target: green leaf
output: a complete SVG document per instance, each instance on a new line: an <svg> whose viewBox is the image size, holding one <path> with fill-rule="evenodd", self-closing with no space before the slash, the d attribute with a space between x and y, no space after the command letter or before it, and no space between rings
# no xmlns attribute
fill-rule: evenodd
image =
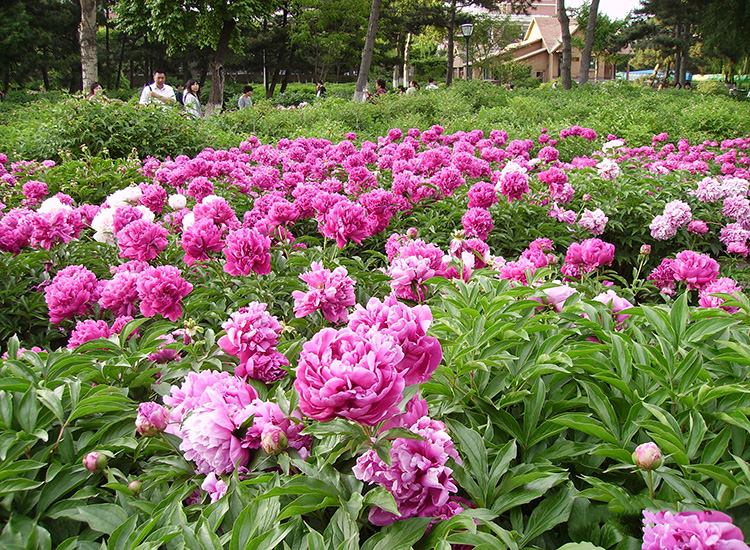
<svg viewBox="0 0 750 550"><path fill-rule="evenodd" d="M4 479L0 485L0 495L5 495L17 492L29 491L30 490L35 489L43 484L43 482L24 478L13 478L9 479Z"/></svg>
<svg viewBox="0 0 750 550"><path fill-rule="evenodd" d="M703 474L709 478L717 481L734 490L739 484L738 480L728 471L718 466L705 464L686 465L685 468L696 471Z"/></svg>
<svg viewBox="0 0 750 550"><path fill-rule="evenodd" d="M548 421L574 429L593 436L617 446L619 443L616 437L605 428L598 420L591 418L590 414L582 413L565 413L551 419Z"/></svg>
<svg viewBox="0 0 750 550"><path fill-rule="evenodd" d="M571 486L567 488L560 490L543 500L532 512L526 524L522 538L519 544L523 547L537 537L561 523L567 521L571 511L574 498L574 490Z"/></svg>
<svg viewBox="0 0 750 550"><path fill-rule="evenodd" d="M576 543L568 543L563 545L558 548L558 550L606 550L601 547L593 544L589 542L578 542Z"/></svg>
<svg viewBox="0 0 750 550"><path fill-rule="evenodd" d="M55 512L49 516L54 519L62 517L88 523L91 529L95 531L111 535L114 531L128 520L128 514L119 506L112 504L93 504L79 506Z"/></svg>
<svg viewBox="0 0 750 550"><path fill-rule="evenodd" d="M425 534L425 531L431 522L433 518L426 518L417 517L397 521L390 525L382 529L375 535L369 538L361 548L363 550L410 550L415 543Z"/></svg>

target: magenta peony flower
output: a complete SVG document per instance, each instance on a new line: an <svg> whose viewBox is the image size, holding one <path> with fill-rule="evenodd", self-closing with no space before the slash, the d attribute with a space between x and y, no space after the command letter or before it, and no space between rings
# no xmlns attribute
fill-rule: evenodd
<svg viewBox="0 0 750 550"><path fill-rule="evenodd" d="M83 266L79 265L73 265L65 268L59 272L45 289L45 300L47 304L51 323L58 324L64 319L73 317L77 315L84 315L89 311L91 304L97 300L97 289L98 283L95 275Z"/></svg>
<svg viewBox="0 0 750 550"><path fill-rule="evenodd" d="M646 279L651 282L660 289L660 292L670 295L674 293L674 288L676 280L673 266L675 259L665 258L652 272Z"/></svg>
<svg viewBox="0 0 750 550"><path fill-rule="evenodd" d="M278 380L286 374L282 367L289 364L285 356L277 351L276 347L282 327L276 318L267 313L265 303L252 302L246 307L231 315L231 319L222 324L227 333L219 339L218 344L227 353L239 358L240 362L235 371L235 375L242 377L250 376L268 383Z"/></svg>
<svg viewBox="0 0 750 550"><path fill-rule="evenodd" d="M410 307L400 302L393 296L387 296L383 302L374 297L370 299L366 307L357 306L351 317L348 325L351 330L363 336L375 333L386 335L401 348L404 358L394 367L405 376L405 385L419 384L428 381L442 359L442 347L437 339L426 334L433 318L429 307L425 305Z"/></svg>
<svg viewBox="0 0 750 550"><path fill-rule="evenodd" d="M702 235L706 234L708 231L708 226L705 221L698 220L694 220L689 222L687 229L690 232Z"/></svg>
<svg viewBox="0 0 750 550"><path fill-rule="evenodd" d="M658 468L662 462L662 456L661 451L657 445L651 441L637 446L632 456L634 464L640 469L646 471Z"/></svg>
<svg viewBox="0 0 750 550"><path fill-rule="evenodd" d="M453 516L463 508L450 506L451 494L458 491L452 476L452 470L447 464L451 457L460 465L461 461L443 423L425 416L420 418L412 425L407 428L424 439L420 440L399 438L394 441L390 451L390 465L383 461L372 449L359 457L353 471L356 477L363 481L377 484L389 491L394 497L401 515L397 516L379 508L371 509L369 519L375 525L388 525L399 519L414 517Z"/></svg>
<svg viewBox="0 0 750 550"><path fill-rule="evenodd" d="M145 437L154 437L166 429L169 419L169 411L163 406L153 402L144 402L139 404L137 415L135 423L137 433Z"/></svg>
<svg viewBox="0 0 750 550"><path fill-rule="evenodd" d="M711 307L724 309L730 313L736 313L741 308L737 307L722 306L725 300L717 296L712 296L712 294L719 293L732 294L736 296L741 293L742 289L733 279L724 277L711 282L701 289L699 295L699 307Z"/></svg>
<svg viewBox="0 0 750 550"><path fill-rule="evenodd" d="M714 259L706 255L697 253L689 250L685 250L677 254L672 266L674 273L675 280L680 281L685 281L689 289L700 289L717 278L719 274L719 265Z"/></svg>
<svg viewBox="0 0 750 550"><path fill-rule="evenodd" d="M138 274L133 272L123 271L114 275L112 279L104 283L98 303L102 308L111 310L116 317L133 315L137 311L138 291L137 286Z"/></svg>
<svg viewBox="0 0 750 550"><path fill-rule="evenodd" d="M253 272L259 275L268 275L271 269L270 238L255 229L242 228L227 235L226 240L226 246L223 250L226 260L223 270L233 276L248 275Z"/></svg>
<svg viewBox="0 0 750 550"><path fill-rule="evenodd" d="M468 237L475 237L484 241L488 238L489 234L494 228L494 224L490 212L483 208L474 207L469 209L462 218L462 223L465 235Z"/></svg>
<svg viewBox="0 0 750 550"><path fill-rule="evenodd" d="M172 321L176 321L182 314L181 300L192 291L193 286L182 278L179 270L173 266L160 266L141 273L137 280L137 288L139 297L141 301L140 310L144 316L149 317L159 314Z"/></svg>
<svg viewBox="0 0 750 550"><path fill-rule="evenodd" d="M167 237L168 233L165 228L152 222L142 219L131 222L116 234L118 245L120 249L120 257L144 261L148 261L154 259L159 253L165 249L168 243Z"/></svg>
<svg viewBox="0 0 750 550"><path fill-rule="evenodd" d="M218 252L222 250L224 246L222 239L223 229L214 224L210 219L205 218L197 221L184 230L181 241L181 245L185 253L184 260L187 265L192 266L196 261L204 262L210 259L208 251Z"/></svg>
<svg viewBox="0 0 750 550"><path fill-rule="evenodd" d="M242 425L248 418L253 417L252 425L248 427L246 433L242 439L242 445L249 449L263 448L263 437L270 438L278 443L282 435L270 429L276 428L282 431L289 446L299 451L303 458L307 455L312 441L310 436L300 434L305 425L300 421L302 417L300 411L293 411L288 418L276 403L256 399L249 405L245 407L238 413L237 422Z"/></svg>
<svg viewBox="0 0 750 550"><path fill-rule="evenodd" d="M86 320L77 322L75 330L71 334L67 346L68 349L73 349L88 341L100 338L107 338L113 333L105 320Z"/></svg>
<svg viewBox="0 0 750 550"><path fill-rule="evenodd" d="M501 194L507 198L509 202L522 199L525 194L529 192L528 177L526 174L520 171L507 171L502 177L499 183L499 190Z"/></svg>
<svg viewBox="0 0 750 550"><path fill-rule="evenodd" d="M331 328L326 328L317 333L312 339L303 345L294 385L300 397L300 408L307 416L322 421L329 421L337 417L346 418L365 425L374 425L397 413L405 383L403 375L395 368L405 356L400 348L387 336L375 333L365 337L347 328L338 331Z"/></svg>
<svg viewBox="0 0 750 550"><path fill-rule="evenodd" d="M491 183L480 181L475 184L468 190L467 195L469 199L468 204L469 208L477 207L484 208L488 208L492 205L498 202L495 186Z"/></svg>
<svg viewBox="0 0 750 550"><path fill-rule="evenodd" d="M335 238L339 248L343 248L349 239L361 245L362 240L371 235L371 225L365 208L359 204L346 200L337 201L324 215L320 228L321 233L328 238Z"/></svg>
<svg viewBox="0 0 750 550"><path fill-rule="evenodd" d="M697 511L675 512L664 511L655 513L643 510L644 538L642 546L642 550L748 550L748 546L744 541L743 533L739 528L733 525L731 517L723 513L715 511Z"/></svg>
<svg viewBox="0 0 750 550"><path fill-rule="evenodd" d="M294 307L295 317L300 318L320 310L327 321L334 323L347 320L348 316L347 308L355 304L354 281L348 275L347 270L343 267L337 267L333 272L323 267L322 263L312 262L310 271L304 273L299 277L308 284L308 292L296 291L292 292L295 302Z"/></svg>

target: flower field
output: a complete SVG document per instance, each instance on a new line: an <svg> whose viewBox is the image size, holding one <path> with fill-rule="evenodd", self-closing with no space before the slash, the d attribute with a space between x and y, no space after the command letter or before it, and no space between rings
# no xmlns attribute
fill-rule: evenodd
<svg viewBox="0 0 750 550"><path fill-rule="evenodd" d="M576 126L512 140L503 130L448 131L435 127L392 130L375 140L296 138L264 143L254 136L227 150L206 149L194 156L19 160L0 155L0 347L0 547L40 549L498 549L746 548L742 531L750 535L750 385L750 303L746 296L750 231L750 137L696 143L663 133L642 144Z"/></svg>

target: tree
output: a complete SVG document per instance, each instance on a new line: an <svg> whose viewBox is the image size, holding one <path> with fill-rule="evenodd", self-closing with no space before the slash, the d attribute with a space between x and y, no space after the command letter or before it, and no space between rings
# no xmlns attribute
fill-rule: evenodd
<svg viewBox="0 0 750 550"><path fill-rule="evenodd" d="M580 77L579 82L581 84L588 82L589 76L589 70L592 50L594 45L595 34L595 30L598 12L599 0L592 0L589 9L588 20L586 29L585 42L584 47L581 53Z"/></svg>
<svg viewBox="0 0 750 550"><path fill-rule="evenodd" d="M374 51L375 41L378 22L382 0L372 0L372 2L366 37L355 90L353 99L360 102L364 100L364 91L369 77L369 73Z"/></svg>
<svg viewBox="0 0 750 550"><path fill-rule="evenodd" d="M93 83L98 81L98 58L96 34L97 34L96 14L97 0L80 0L81 18L79 29L81 60L81 64L83 87L84 92L90 90Z"/></svg>
<svg viewBox="0 0 750 550"><path fill-rule="evenodd" d="M186 49L191 44L196 43L209 49L212 53L209 68L212 83L206 112L207 116L222 107L226 70L224 65L236 30L241 27L250 25L263 16L273 13L280 4L274 0L148 0L147 5L141 0L119 0L115 6L120 25L129 30L145 29L147 34L168 45L168 52L172 53Z"/></svg>
<svg viewBox="0 0 750 550"><path fill-rule="evenodd" d="M561 28L562 52L562 59L560 67L563 89L568 90L572 88L572 79L571 75L572 61L572 52L570 26L569 17L566 10L565 0L556 0L558 19Z"/></svg>
<svg viewBox="0 0 750 550"><path fill-rule="evenodd" d="M740 66L740 70L746 73L750 68L750 42L748 38L750 34L750 6L746 0L715 0L708 2L700 2L701 16L699 23L704 50L712 54L720 56L728 60L727 79L732 79L735 67Z"/></svg>

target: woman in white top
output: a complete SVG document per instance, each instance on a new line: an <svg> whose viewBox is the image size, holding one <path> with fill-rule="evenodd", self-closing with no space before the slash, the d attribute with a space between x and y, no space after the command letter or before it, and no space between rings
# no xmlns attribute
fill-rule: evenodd
<svg viewBox="0 0 750 550"><path fill-rule="evenodd" d="M186 82L183 100L184 107L186 112L195 118L201 118L201 105L198 97L200 86L194 79L191 79Z"/></svg>

